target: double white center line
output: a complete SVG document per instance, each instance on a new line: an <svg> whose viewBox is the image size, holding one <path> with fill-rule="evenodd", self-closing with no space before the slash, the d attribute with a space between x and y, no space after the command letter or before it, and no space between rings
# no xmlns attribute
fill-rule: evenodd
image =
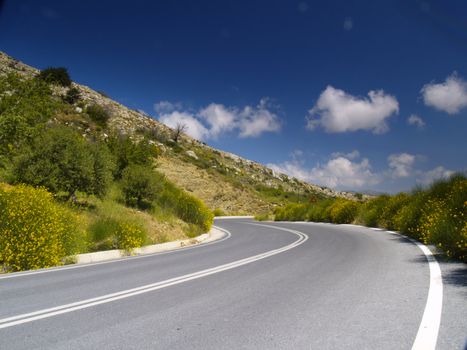
<svg viewBox="0 0 467 350"><path fill-rule="evenodd" d="M254 224L256 225L289 232L294 234L299 237L296 241L283 247L253 256L211 268L188 274L162 281L138 287L75 302L41 310L0 319L0 329L6 328L71 312L127 298L161 289L186 282L218 273L224 271L236 268L286 251L294 248L302 244L308 239L308 235L298 231L265 225Z"/></svg>

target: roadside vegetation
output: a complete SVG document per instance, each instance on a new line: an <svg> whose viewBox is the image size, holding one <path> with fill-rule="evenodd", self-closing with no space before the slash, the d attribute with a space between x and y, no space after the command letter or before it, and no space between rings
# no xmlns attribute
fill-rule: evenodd
<svg viewBox="0 0 467 350"><path fill-rule="evenodd" d="M75 254L115 248L129 250L142 245L195 236L209 230L213 220L213 214L203 202L179 188L157 170L157 159L161 153L155 142L145 136L135 137L114 132L108 125L112 113L105 107L83 101L65 68L48 68L31 79L15 74L0 75L0 269L7 272L47 267L72 262Z"/></svg>
<svg viewBox="0 0 467 350"><path fill-rule="evenodd" d="M394 195L381 195L365 202L360 202L343 199L330 199L304 204L292 204L275 210L273 218L277 221L290 221L301 220L342 224L354 223L371 227L378 227L389 230L395 230L426 244L433 244L445 252L447 256L467 262L467 177L462 174L457 174L446 180L439 180L426 189L417 188L410 193L401 193Z"/></svg>

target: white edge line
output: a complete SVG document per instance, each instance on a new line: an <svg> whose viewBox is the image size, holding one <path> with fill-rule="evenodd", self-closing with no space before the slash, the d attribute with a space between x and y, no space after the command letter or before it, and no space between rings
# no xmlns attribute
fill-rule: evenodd
<svg viewBox="0 0 467 350"><path fill-rule="evenodd" d="M441 270L439 265L436 259L428 247L418 241L402 235L418 246L418 247L424 254L428 262L430 273L430 281L426 305L417 335L412 347L412 350L430 350L435 349L440 326L442 312L443 296L443 286Z"/></svg>
<svg viewBox="0 0 467 350"><path fill-rule="evenodd" d="M443 298L443 286L441 269L435 257L427 246L420 242L404 235L398 232L352 224L335 224L335 226L351 226L365 228L377 231L381 231L400 236L405 238L414 244L422 251L426 258L428 263L430 274L429 289L426 304L420 325L415 339L411 349L414 350L435 350L441 321Z"/></svg>
<svg viewBox="0 0 467 350"><path fill-rule="evenodd" d="M118 300L149 292L203 277L245 265L283 252L294 248L302 244L309 239L308 235L299 231L267 225L257 225L290 232L300 237L297 240L285 246L262 253L257 255L214 267L189 274L158 282L122 291L63 305L55 307L9 317L0 320L0 329L6 328L62 314L67 313ZM226 232L230 233L229 231L222 229Z"/></svg>
<svg viewBox="0 0 467 350"><path fill-rule="evenodd" d="M193 249L203 247L214 244L219 243L231 237L230 232L217 226L213 225L213 227L225 233L225 235L221 238L210 242L204 243L202 242L191 246L185 247L178 247L174 249L166 251L160 252L151 253L142 255L119 258L106 261L83 264L77 264L54 267L22 272L12 273L8 273L4 275L0 275L0 280L7 279L22 277L53 272L57 272L74 269L85 268L100 265L115 263L125 262L140 259L147 258L155 256L160 255L170 254Z"/></svg>

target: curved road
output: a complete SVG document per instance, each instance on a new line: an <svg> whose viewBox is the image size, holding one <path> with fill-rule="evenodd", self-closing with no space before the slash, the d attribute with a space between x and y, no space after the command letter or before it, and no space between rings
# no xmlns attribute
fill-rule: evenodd
<svg viewBox="0 0 467 350"><path fill-rule="evenodd" d="M354 226L305 223L258 223L245 219L219 219L215 223L227 233L222 240L176 251L109 262L52 269L45 272L12 274L0 276L0 349L313 349L412 349L427 305L429 289L435 290L426 257L416 245L397 235ZM465 263L440 263L443 279L441 322L436 349L464 349L467 332L467 276ZM420 348L430 349L437 337L430 327L429 332L417 340ZM427 318L437 318L436 307L427 313ZM440 305L440 296L433 292L431 301Z"/></svg>

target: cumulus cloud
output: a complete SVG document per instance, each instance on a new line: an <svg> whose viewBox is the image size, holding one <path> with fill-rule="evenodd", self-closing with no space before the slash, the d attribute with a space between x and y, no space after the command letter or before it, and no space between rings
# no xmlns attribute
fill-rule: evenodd
<svg viewBox="0 0 467 350"><path fill-rule="evenodd" d="M296 159L279 164L268 164L269 167L276 171L284 173L309 182L333 188L344 189L353 189L367 187L378 183L382 180L379 175L373 172L369 161L366 157L358 161L355 159L359 157L358 150L347 154L336 153L332 154L330 159L325 164L318 164L310 169L305 168L303 161Z"/></svg>
<svg viewBox="0 0 467 350"><path fill-rule="evenodd" d="M323 127L327 132L332 133L347 132L361 130L370 130L376 134L384 133L389 130L386 119L399 112L399 103L395 97L384 93L382 90L376 91L370 91L367 98L353 96L340 89L328 86L321 94L317 102L313 108L309 110L309 114L307 118L307 128L312 131L319 126Z"/></svg>
<svg viewBox="0 0 467 350"><path fill-rule="evenodd" d="M412 175L412 168L416 160L416 156L411 154L405 153L401 153L399 154L392 154L388 156L388 163L392 177L397 178L407 177Z"/></svg>
<svg viewBox="0 0 467 350"><path fill-rule="evenodd" d="M346 158L352 160L356 159L360 157L360 152L357 150L353 150L352 152L346 153L339 152L335 152L331 154L331 157L336 158L341 156Z"/></svg>
<svg viewBox="0 0 467 350"><path fill-rule="evenodd" d="M453 74L446 78L445 82L441 83L432 83L424 85L421 91L425 105L436 108L437 109L446 112L450 115L459 113L461 109L467 107L467 82L462 79L454 72Z"/></svg>
<svg viewBox="0 0 467 350"><path fill-rule="evenodd" d="M408 117L407 122L409 125L413 125L420 129L425 127L426 124L425 123L422 118L417 115L413 114Z"/></svg>
<svg viewBox="0 0 467 350"><path fill-rule="evenodd" d="M379 176L372 172L370 163L367 158L363 158L360 162L351 160L341 156L329 160L326 164L317 166L312 169L310 173L310 178L318 183L322 183L332 188L340 187L341 188L358 188L375 184L380 182Z"/></svg>
<svg viewBox="0 0 467 350"><path fill-rule="evenodd" d="M419 177L417 178L417 182L423 185L428 185L432 183L434 181L440 179L444 179L448 178L455 173L454 171L446 169L442 166L439 166L427 172L421 172L419 173Z"/></svg>
<svg viewBox="0 0 467 350"><path fill-rule="evenodd" d="M200 110L198 114L201 118L205 120L210 127L209 133L211 138L217 138L221 133L226 132L233 130L236 126L236 112L233 110L229 110L221 104L212 103L206 107Z"/></svg>
<svg viewBox="0 0 467 350"><path fill-rule="evenodd" d="M238 115L237 120L237 124L240 131L239 137L254 137L258 136L264 132L278 132L281 128L281 123L277 115L269 110L268 108L273 107L268 99L263 98L257 106L255 107L246 106Z"/></svg>
<svg viewBox="0 0 467 350"><path fill-rule="evenodd" d="M273 111L275 108L267 98L262 98L257 106L246 106L242 108L234 107L227 107L221 104L212 103L196 112L183 111L180 104L173 104L167 101L162 101L154 105L155 109L160 115L159 120L170 127L174 127L179 123L185 124L187 128L187 134L199 140L210 139L216 139L221 135L228 132L237 131L240 138L256 137L266 132L278 132L281 128L281 121L277 114Z"/></svg>
<svg viewBox="0 0 467 350"><path fill-rule="evenodd" d="M209 131L194 115L187 112L182 112L174 111L167 114L162 115L159 120L166 125L172 128L176 128L180 124L186 126L185 133L194 138L199 140L203 140L209 135Z"/></svg>

